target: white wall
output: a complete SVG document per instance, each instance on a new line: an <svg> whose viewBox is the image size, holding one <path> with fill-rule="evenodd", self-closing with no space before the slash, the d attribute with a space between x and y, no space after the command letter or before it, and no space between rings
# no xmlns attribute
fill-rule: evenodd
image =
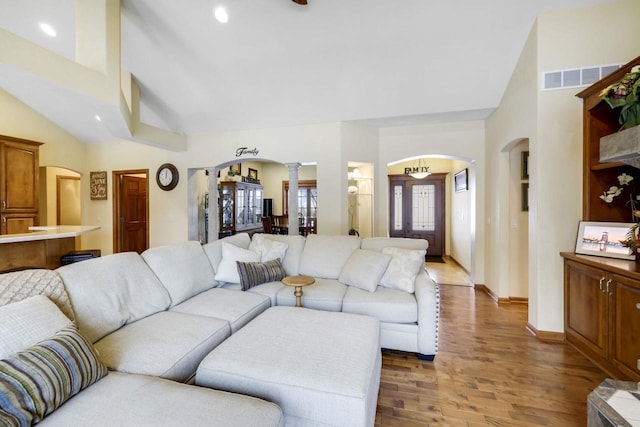
<svg viewBox="0 0 640 427"><path fill-rule="evenodd" d="M450 216L451 229L450 248L448 252L458 263L468 271L471 271L471 256L472 252L471 241L471 236L472 230L471 225L472 213L471 196L472 192L470 187L467 191L455 192L454 178L455 174L465 169L471 169L472 164L462 161L456 160L451 162L451 180L452 184L449 191L451 201ZM469 185L471 188L471 181Z"/></svg>

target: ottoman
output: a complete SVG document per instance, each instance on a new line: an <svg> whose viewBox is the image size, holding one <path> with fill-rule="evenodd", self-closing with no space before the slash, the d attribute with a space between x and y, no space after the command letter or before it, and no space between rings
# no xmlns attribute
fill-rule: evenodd
<svg viewBox="0 0 640 427"><path fill-rule="evenodd" d="M292 307L271 307L258 316L212 351L199 365L195 380L197 385L254 396L276 403L282 408L285 418L285 425L302 426L337 426L362 427L374 425L381 368L379 321L371 317L345 313L319 311Z"/></svg>

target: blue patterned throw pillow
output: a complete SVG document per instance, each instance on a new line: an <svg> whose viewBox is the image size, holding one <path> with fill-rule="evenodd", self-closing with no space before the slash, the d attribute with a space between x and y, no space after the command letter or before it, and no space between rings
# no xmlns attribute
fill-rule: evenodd
<svg viewBox="0 0 640 427"><path fill-rule="evenodd" d="M8 425L29 426L40 421L77 393L107 375L107 367L99 361L97 354L91 344L79 333L75 324L70 324L52 337L0 361L0 423L7 423Z"/></svg>

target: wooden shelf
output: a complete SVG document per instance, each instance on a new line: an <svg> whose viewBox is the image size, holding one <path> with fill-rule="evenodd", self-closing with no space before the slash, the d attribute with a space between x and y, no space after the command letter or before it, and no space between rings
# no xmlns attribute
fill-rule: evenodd
<svg viewBox="0 0 640 427"><path fill-rule="evenodd" d="M618 70L577 94L583 101L583 212L582 219L588 221L606 221L623 222L629 219L629 207L624 203L628 201L628 194L623 198L616 198L613 203L604 203L599 197L611 187L618 184L617 176L624 172L634 177L640 182L640 170L619 162L600 162L600 138L617 132L620 127L618 121L619 109L612 109L602 99L602 90L619 80L636 65L640 64L640 56L622 67Z"/></svg>
<svg viewBox="0 0 640 427"><path fill-rule="evenodd" d="M593 171L597 171L610 169L622 166L624 166L624 163L620 162L608 162L606 163L599 163L591 166L590 170Z"/></svg>

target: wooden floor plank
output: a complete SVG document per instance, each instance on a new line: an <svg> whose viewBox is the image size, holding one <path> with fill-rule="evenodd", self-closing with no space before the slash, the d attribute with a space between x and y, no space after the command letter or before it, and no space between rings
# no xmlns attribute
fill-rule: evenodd
<svg viewBox="0 0 640 427"><path fill-rule="evenodd" d="M376 426L412 427L433 426L586 426L586 397L607 375L568 345L541 342L527 332L527 307L522 304L498 305L483 292L477 292L471 287L441 285L441 314L439 330L439 352L434 362L425 362L417 359L414 354L397 351L384 351Z"/></svg>

